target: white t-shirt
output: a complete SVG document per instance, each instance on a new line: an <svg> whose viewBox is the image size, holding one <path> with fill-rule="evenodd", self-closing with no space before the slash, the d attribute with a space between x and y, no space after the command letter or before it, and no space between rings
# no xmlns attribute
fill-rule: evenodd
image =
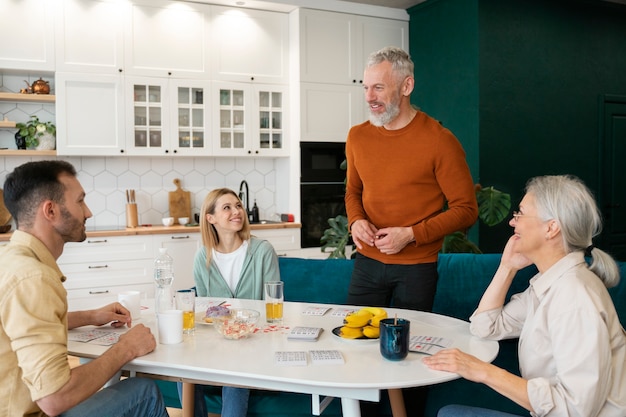
<svg viewBox="0 0 626 417"><path fill-rule="evenodd" d="M241 272L248 245L247 239L238 249L230 253L222 253L218 252L213 249L213 255L212 253L213 260L232 292L235 293L236 288L240 279Z"/></svg>

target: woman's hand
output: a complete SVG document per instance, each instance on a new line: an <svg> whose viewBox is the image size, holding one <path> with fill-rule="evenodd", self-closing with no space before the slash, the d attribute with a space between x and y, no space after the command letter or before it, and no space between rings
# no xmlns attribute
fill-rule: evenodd
<svg viewBox="0 0 626 417"><path fill-rule="evenodd" d="M456 348L442 350L431 356L428 356L422 359L423 363L431 369L456 373L462 377L471 381L478 382L484 382L488 367L493 366L488 363L482 361L474 356L467 354Z"/></svg>
<svg viewBox="0 0 626 417"><path fill-rule="evenodd" d="M503 251L501 259L501 265L516 271L528 266L533 263L525 256L519 252L516 249L519 238L516 235L512 235L509 239Z"/></svg>

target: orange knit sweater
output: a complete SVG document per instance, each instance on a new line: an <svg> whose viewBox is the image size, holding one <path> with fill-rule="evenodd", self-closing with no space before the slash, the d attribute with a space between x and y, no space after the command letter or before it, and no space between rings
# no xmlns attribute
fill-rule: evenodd
<svg viewBox="0 0 626 417"><path fill-rule="evenodd" d="M391 255L383 254L375 247L364 246L360 252L366 256L387 264L408 264L436 262L445 235L470 227L477 219L478 211L473 182L465 157L465 152L455 136L434 119L422 112L418 112L412 121L404 128L392 131L371 125L369 121L352 127L347 137L346 152L348 166L345 202L350 225L358 219L367 219L378 228L401 226L412 226L416 242L410 244L397 254ZM444 201L448 201L448 210L442 212Z"/></svg>

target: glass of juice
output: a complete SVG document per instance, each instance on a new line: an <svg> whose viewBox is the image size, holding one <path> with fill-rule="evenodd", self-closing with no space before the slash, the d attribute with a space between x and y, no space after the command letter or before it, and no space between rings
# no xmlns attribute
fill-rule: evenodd
<svg viewBox="0 0 626 417"><path fill-rule="evenodd" d="M264 296L266 308L266 319L268 323L282 323L283 319L284 285L283 281L269 281L265 283L264 290Z"/></svg>
<svg viewBox="0 0 626 417"><path fill-rule="evenodd" d="M195 331L195 291L192 289L185 289L183 290L178 290L176 293L176 304L178 309L183 311L183 334L193 334Z"/></svg>

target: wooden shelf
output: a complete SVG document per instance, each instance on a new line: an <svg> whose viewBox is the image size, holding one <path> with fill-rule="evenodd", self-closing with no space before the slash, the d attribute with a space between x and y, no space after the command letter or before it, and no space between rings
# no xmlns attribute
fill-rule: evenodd
<svg viewBox="0 0 626 417"><path fill-rule="evenodd" d="M0 121L0 128L15 128L16 126L16 122L6 120L8 121Z"/></svg>
<svg viewBox="0 0 626 417"><path fill-rule="evenodd" d="M23 102L55 103L56 96L47 94L46 95L40 94L26 94L12 93L0 92L0 101Z"/></svg>
<svg viewBox="0 0 626 417"><path fill-rule="evenodd" d="M0 150L0 156L56 156L57 154L56 150L27 150L9 149Z"/></svg>

